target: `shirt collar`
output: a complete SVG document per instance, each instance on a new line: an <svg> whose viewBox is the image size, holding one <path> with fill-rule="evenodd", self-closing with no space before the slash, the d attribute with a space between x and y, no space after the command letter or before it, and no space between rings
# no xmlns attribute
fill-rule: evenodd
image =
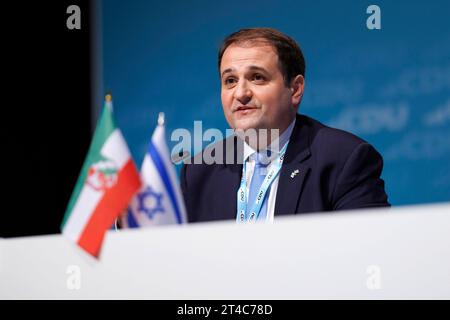
<svg viewBox="0 0 450 320"><path fill-rule="evenodd" d="M273 151L280 153L279 152L284 146L288 141L292 133L294 126L295 126L296 118L294 118L294 119L284 132L280 135L278 149L274 147L277 145L277 140L273 141L267 149ZM244 162L257 151L253 149L253 148L244 141Z"/></svg>

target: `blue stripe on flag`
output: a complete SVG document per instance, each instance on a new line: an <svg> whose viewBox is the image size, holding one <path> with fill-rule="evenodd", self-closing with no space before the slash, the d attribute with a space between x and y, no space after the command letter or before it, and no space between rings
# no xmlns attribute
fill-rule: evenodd
<svg viewBox="0 0 450 320"><path fill-rule="evenodd" d="M129 209L128 211L127 218L128 228L138 228L139 226L139 225L135 219L133 215L132 210Z"/></svg>
<svg viewBox="0 0 450 320"><path fill-rule="evenodd" d="M173 206L175 209L176 218L178 224L181 224L182 222L181 216L178 205L173 188L170 181L167 171L161 158L157 150L152 141L150 141L149 147L148 151L161 177Z"/></svg>

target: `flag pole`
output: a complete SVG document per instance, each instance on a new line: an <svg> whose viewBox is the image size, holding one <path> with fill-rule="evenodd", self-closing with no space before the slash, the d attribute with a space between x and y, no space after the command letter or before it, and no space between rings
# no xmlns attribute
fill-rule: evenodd
<svg viewBox="0 0 450 320"><path fill-rule="evenodd" d="M160 112L158 116L158 126L164 126L165 122L165 116L164 112Z"/></svg>
<svg viewBox="0 0 450 320"><path fill-rule="evenodd" d="M108 109L112 112L113 111L112 100L112 95L109 91L105 96L105 104Z"/></svg>

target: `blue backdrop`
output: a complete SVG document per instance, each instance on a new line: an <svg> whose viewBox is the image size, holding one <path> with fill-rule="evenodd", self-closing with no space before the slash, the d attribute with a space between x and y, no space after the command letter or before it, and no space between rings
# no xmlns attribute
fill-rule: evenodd
<svg viewBox="0 0 450 320"><path fill-rule="evenodd" d="M194 120L203 120L203 129L218 128L224 132L228 126L223 116L220 100L220 86L217 68L217 50L222 39L230 33L245 27L265 26L275 28L295 38L301 46L307 62L305 95L299 111L311 116L326 124L355 133L373 144L384 155L385 165L383 175L390 201L394 205L450 201L450 26L448 22L450 2L446 0L420 1L403 0L391 1L270 1L266 0L246 1L186 1L102 0L101 16L103 88L113 92L116 119L126 138L139 167L149 139L156 124L158 112L166 112L167 139L175 128L192 129ZM381 10L381 30L369 30L366 26L367 6L377 4Z"/></svg>

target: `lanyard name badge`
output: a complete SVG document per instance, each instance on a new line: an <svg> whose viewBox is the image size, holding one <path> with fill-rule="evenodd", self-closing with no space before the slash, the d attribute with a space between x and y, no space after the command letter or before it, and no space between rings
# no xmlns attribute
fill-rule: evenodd
<svg viewBox="0 0 450 320"><path fill-rule="evenodd" d="M288 143L286 143L275 160L270 167L270 170L266 176L257 194L258 194L253 205L252 204L250 215L247 214L247 191L248 193L246 178L246 169L247 161L243 167L243 172L240 187L237 193L237 207L238 211L237 213L236 220L238 223L251 222L255 222L259 216L262 206L264 200L267 192L270 186L275 179L278 175L281 169L285 153Z"/></svg>

